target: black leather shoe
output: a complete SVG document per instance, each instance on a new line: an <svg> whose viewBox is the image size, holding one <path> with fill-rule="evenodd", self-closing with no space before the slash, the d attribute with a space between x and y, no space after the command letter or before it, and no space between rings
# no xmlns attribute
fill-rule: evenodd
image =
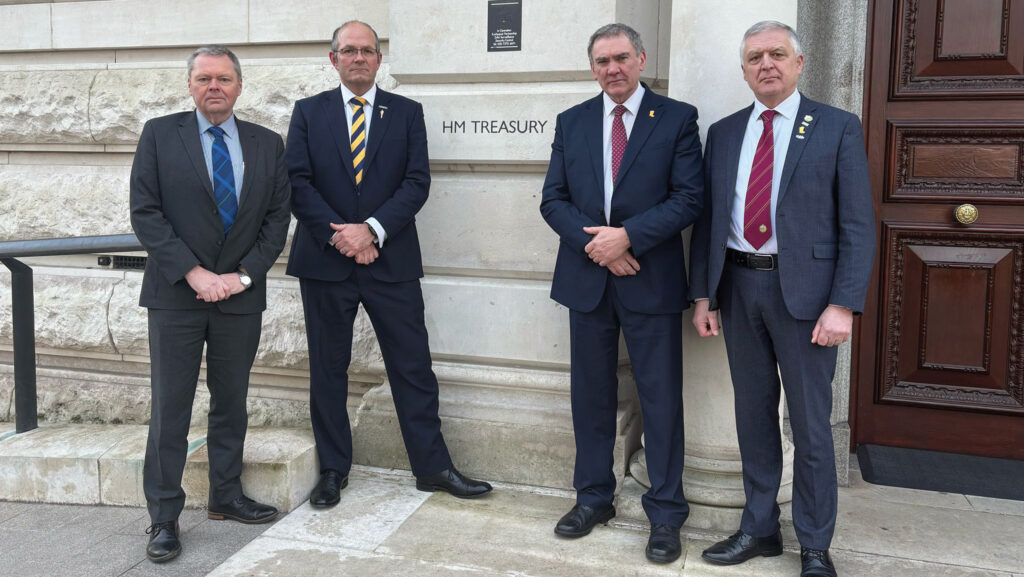
<svg viewBox="0 0 1024 577"><path fill-rule="evenodd" d="M703 551L702 558L710 563L722 565L733 565L741 563L757 556L771 557L781 555L783 551L781 532L767 537L757 538L740 530L728 538L715 544Z"/></svg>
<svg viewBox="0 0 1024 577"><path fill-rule="evenodd" d="M616 513L613 505L599 508L595 508L585 505L576 504L572 509L559 520L553 532L561 536L572 538L582 537L590 533L597 524L607 524L609 520L615 517Z"/></svg>
<svg viewBox="0 0 1024 577"><path fill-rule="evenodd" d="M490 492L493 488L489 483L475 480L460 474L453 465L451 468L436 474L425 477L417 477L416 488L421 491L431 492L438 491L445 491L458 498L470 499L479 497Z"/></svg>
<svg viewBox="0 0 1024 577"><path fill-rule="evenodd" d="M163 563L171 560L178 556L182 549L178 535L179 529L177 520L159 523L155 523L149 527L146 531L150 536L146 552L149 559L155 563Z"/></svg>
<svg viewBox="0 0 1024 577"><path fill-rule="evenodd" d="M802 566L801 577L837 577L837 573L827 550L821 550L815 549L801 548L801 560Z"/></svg>
<svg viewBox="0 0 1024 577"><path fill-rule="evenodd" d="M241 495L229 503L218 505L208 505L208 519L217 520L229 519L248 524L258 524L270 522L276 518L278 511L275 507L257 502L245 496Z"/></svg>
<svg viewBox="0 0 1024 577"><path fill-rule="evenodd" d="M680 529L663 524L657 524L652 526L648 544L645 551L647 559L656 563L670 563L678 559L681 554L681 546L679 534Z"/></svg>
<svg viewBox="0 0 1024 577"><path fill-rule="evenodd" d="M325 508L335 506L340 500L340 491L348 486L348 476L342 476L340 472L332 469L322 473L319 481L312 491L309 500L311 506L318 508Z"/></svg>

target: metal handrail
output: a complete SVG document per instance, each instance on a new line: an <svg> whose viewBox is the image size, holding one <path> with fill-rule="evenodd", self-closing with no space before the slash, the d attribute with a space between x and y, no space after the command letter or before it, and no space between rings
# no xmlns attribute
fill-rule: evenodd
<svg viewBox="0 0 1024 577"><path fill-rule="evenodd" d="M21 433L37 428L37 398L35 357L33 279L31 267L21 262L16 258L114 252L126 252L144 250L134 234L114 235L8 241L0 242L0 261L11 271L13 340L14 360L16 432Z"/></svg>

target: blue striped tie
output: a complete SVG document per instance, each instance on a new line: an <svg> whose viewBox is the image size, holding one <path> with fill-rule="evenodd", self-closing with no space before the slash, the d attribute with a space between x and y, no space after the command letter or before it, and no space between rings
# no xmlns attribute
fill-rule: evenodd
<svg viewBox="0 0 1024 577"><path fill-rule="evenodd" d="M234 223L238 209L238 204L235 192L235 182L232 161L224 137L224 130L218 126L212 126L208 130L214 137L212 148L213 181L215 197L222 222L225 237Z"/></svg>
<svg viewBox="0 0 1024 577"><path fill-rule="evenodd" d="M353 167L355 175L355 180L357 185L362 183L365 154L365 119L364 108L367 102L364 98L356 96L349 100L353 106L353 114L351 132L351 150L353 157Z"/></svg>

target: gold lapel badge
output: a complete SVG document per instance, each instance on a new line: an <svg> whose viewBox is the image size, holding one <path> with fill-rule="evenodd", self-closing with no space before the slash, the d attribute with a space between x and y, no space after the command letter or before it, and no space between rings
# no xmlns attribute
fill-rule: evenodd
<svg viewBox="0 0 1024 577"><path fill-rule="evenodd" d="M802 135L803 134L805 134L805 127L806 126L802 125L798 128L798 133Z"/></svg>
<svg viewBox="0 0 1024 577"><path fill-rule="evenodd" d="M655 117L655 113L653 109L649 111L649 116L650 118L654 118Z"/></svg>

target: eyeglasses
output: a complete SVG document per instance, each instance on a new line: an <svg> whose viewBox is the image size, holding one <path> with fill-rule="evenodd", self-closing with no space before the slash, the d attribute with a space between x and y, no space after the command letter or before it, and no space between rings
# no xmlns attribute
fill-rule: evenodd
<svg viewBox="0 0 1024 577"><path fill-rule="evenodd" d="M367 47L361 48L349 47L345 47L335 52L346 59L355 58L359 53L366 59L374 59L377 55L377 49Z"/></svg>

